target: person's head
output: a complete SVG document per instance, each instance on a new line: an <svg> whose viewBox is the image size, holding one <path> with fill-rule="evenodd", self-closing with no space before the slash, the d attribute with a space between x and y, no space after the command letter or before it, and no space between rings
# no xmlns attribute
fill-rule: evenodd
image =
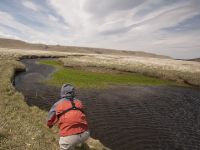
<svg viewBox="0 0 200 150"><path fill-rule="evenodd" d="M61 98L73 99L75 95L75 88L70 84L63 84L62 88L61 89L61 93L60 94Z"/></svg>

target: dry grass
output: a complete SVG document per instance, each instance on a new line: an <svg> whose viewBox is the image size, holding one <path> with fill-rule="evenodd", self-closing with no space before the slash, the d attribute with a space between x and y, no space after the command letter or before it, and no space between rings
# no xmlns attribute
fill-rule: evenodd
<svg viewBox="0 0 200 150"><path fill-rule="evenodd" d="M58 148L57 139L57 135L45 127L45 119L47 114L43 111L36 107L28 107L24 101L23 95L15 91L14 87L12 86L11 81L16 70L23 70L24 66L20 63L9 57L3 57L5 58L0 57L0 73L1 71L0 78L0 111L1 109L0 116L0 149L4 150L11 149L19 150L26 149L39 149L46 150L47 148L54 150Z"/></svg>
<svg viewBox="0 0 200 150"><path fill-rule="evenodd" d="M200 86L200 63L191 61L185 61L168 59L150 58L137 57L129 56L131 57L126 56L122 56L100 55L86 55L84 56L68 56L67 58L63 58L59 59L64 63L65 66L84 66L101 67L130 72L139 73L141 74L159 78L173 80L178 82L182 82L198 86Z"/></svg>
<svg viewBox="0 0 200 150"><path fill-rule="evenodd" d="M55 51L50 51L34 50L28 50L14 49L0 48L0 55L1 57L6 56L8 56L16 58L22 57L23 58L41 57L64 57L70 55L82 55L78 53L59 52Z"/></svg>

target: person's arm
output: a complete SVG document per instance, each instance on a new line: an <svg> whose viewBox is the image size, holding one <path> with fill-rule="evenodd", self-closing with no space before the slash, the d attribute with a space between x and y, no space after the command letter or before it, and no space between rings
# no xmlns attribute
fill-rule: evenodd
<svg viewBox="0 0 200 150"><path fill-rule="evenodd" d="M47 122L47 126L50 128L51 128L56 124L57 120L56 111L56 107L58 103L58 102L54 104L51 108L48 114Z"/></svg>

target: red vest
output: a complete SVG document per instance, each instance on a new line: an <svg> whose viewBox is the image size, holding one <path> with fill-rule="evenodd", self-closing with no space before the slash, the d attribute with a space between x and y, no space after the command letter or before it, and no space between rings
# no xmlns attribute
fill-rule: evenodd
<svg viewBox="0 0 200 150"><path fill-rule="evenodd" d="M78 110L71 110L61 115L58 121L58 125L60 130L59 133L60 136L65 136L77 134L81 133L87 130L88 130L88 124L86 120L86 117L84 113ZM68 100L64 100L56 106L55 111L56 109L56 114L59 114L68 109L72 107L72 105L70 101ZM82 105L81 101L78 100L74 100L75 106L80 109L83 109L83 105Z"/></svg>

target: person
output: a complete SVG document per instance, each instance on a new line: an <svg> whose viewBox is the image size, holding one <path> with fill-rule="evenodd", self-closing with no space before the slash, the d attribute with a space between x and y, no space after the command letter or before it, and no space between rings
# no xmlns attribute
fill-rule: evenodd
<svg viewBox="0 0 200 150"><path fill-rule="evenodd" d="M60 150L74 150L76 145L82 143L83 143L89 138L90 134L87 121L86 116L83 110L83 106L81 101L75 98L75 88L70 84L64 84L61 89L61 99L52 106L48 114L47 125L50 129L51 128L56 124L58 124L59 130L59 134L60 138L59 140Z"/></svg>

